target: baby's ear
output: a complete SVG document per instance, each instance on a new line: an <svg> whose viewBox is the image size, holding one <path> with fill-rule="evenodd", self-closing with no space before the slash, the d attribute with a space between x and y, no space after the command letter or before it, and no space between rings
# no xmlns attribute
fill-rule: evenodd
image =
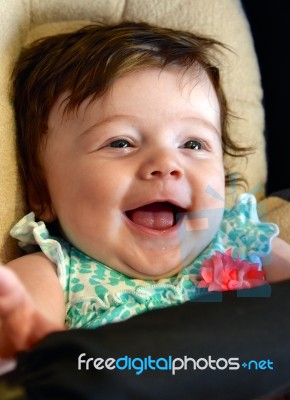
<svg viewBox="0 0 290 400"><path fill-rule="evenodd" d="M42 200L41 196L39 196L35 187L32 183L30 183L27 188L28 196L28 202L30 210L32 210L35 214L37 218L45 222L52 222L57 219L56 218L56 214L55 213L52 205L49 198L45 201Z"/></svg>

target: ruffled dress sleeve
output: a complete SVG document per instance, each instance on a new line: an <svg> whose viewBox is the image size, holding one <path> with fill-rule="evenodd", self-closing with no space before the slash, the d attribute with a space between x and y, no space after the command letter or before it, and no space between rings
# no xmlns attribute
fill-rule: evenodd
<svg viewBox="0 0 290 400"><path fill-rule="evenodd" d="M257 202L253 194L245 193L240 195L234 207L225 209L223 219L218 231L210 243L195 260L180 272L180 274L199 274L200 269L206 259L208 260L218 252L223 254L230 253L234 259L246 260L251 263L259 264L261 269L263 265L267 265L271 263L272 241L279 233L279 229L277 225L269 222L260 221L257 211Z"/></svg>
<svg viewBox="0 0 290 400"><path fill-rule="evenodd" d="M35 220L35 214L32 212L25 216L14 226L10 232L11 236L18 240L19 246L27 253L32 253L41 250L51 262L55 264L57 268L57 273L61 284L64 290L66 290L66 277L67 273L66 268L66 257L69 257L69 245L60 238L55 238L51 236L44 222Z"/></svg>
<svg viewBox="0 0 290 400"><path fill-rule="evenodd" d="M236 253L243 258L256 263L259 257L264 263L269 264L272 250L272 241L279 233L279 229L276 224L265 221L260 221L257 210L257 201L253 194L246 193L239 196L236 206L230 210L225 210L224 217L221 226L221 232L228 248L233 248Z"/></svg>

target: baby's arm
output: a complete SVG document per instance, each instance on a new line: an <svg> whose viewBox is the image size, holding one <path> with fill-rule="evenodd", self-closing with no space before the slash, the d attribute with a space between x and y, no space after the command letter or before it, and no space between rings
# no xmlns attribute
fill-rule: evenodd
<svg viewBox="0 0 290 400"><path fill-rule="evenodd" d="M7 267L0 267L0 356L8 358L16 352L28 348L52 331L64 329L65 311L64 295L56 274L55 267L42 253L34 253L17 259L9 263Z"/></svg>
<svg viewBox="0 0 290 400"><path fill-rule="evenodd" d="M266 278L270 283L290 279L290 244L281 239L277 237L273 239L272 246L272 251L270 263L269 265L265 265L264 268L266 274Z"/></svg>

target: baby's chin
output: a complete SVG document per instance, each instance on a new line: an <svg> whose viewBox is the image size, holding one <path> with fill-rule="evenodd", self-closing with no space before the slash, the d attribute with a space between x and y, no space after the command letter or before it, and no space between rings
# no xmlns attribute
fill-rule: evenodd
<svg viewBox="0 0 290 400"><path fill-rule="evenodd" d="M145 268L141 270L140 271L129 267L125 268L125 270L120 270L118 271L134 279L150 280L157 281L163 279L172 277L176 275L181 271L182 267L183 266L180 265L176 266L171 269L165 268L162 272L162 267L161 269L159 265L158 271L154 271L154 267L153 269L151 265L148 269Z"/></svg>

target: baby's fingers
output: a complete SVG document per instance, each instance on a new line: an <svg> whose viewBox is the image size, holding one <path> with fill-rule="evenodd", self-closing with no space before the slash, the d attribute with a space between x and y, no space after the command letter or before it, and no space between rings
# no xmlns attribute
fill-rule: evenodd
<svg viewBox="0 0 290 400"><path fill-rule="evenodd" d="M50 321L44 316L37 306L25 287L15 273L6 267L0 265L0 357L7 358L11 357L18 351L22 351L28 349L38 341L51 332L64 329L64 327Z"/></svg>
<svg viewBox="0 0 290 400"><path fill-rule="evenodd" d="M26 290L23 285L13 271L6 267L0 265L0 319L6 316L18 308L25 298L27 294L26 295Z"/></svg>

